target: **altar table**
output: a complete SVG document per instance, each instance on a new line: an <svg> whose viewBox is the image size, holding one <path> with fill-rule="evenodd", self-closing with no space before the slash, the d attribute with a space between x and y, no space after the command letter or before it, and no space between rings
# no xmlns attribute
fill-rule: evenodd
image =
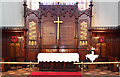
<svg viewBox="0 0 120 77"><path fill-rule="evenodd" d="M51 62L49 61L54 62L79 62L79 54L77 53L39 53L37 57L38 58L38 62L43 62L41 61L46 62Z"/></svg>
<svg viewBox="0 0 120 77"><path fill-rule="evenodd" d="M77 62L79 62L79 54L77 53L39 53L37 57L38 59L39 64L39 68L40 70L43 69L46 71L47 70L51 71L50 70L52 71L53 70L57 71L55 70L60 70L61 69L66 70L68 68L72 69L71 70L75 68L76 70L78 67L72 63Z"/></svg>

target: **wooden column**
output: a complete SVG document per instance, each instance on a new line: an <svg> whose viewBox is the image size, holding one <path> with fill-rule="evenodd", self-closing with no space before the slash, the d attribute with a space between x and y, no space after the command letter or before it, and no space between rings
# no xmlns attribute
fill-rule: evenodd
<svg viewBox="0 0 120 77"><path fill-rule="evenodd" d="M76 11L75 24L75 36L76 46L75 49L76 47L76 52L79 53L78 48L79 41L78 28L78 3L76 3Z"/></svg>
<svg viewBox="0 0 120 77"><path fill-rule="evenodd" d="M79 42L78 29L78 18L76 16L75 21L75 35L76 47L76 51L78 54L78 46Z"/></svg>
<svg viewBox="0 0 120 77"><path fill-rule="evenodd" d="M91 29L92 25L92 9L93 5L91 0L90 2L90 6L89 4L90 10L90 26L87 28ZM89 35L90 41L90 47L92 45L92 41L91 43L92 39L92 32L90 30L90 37Z"/></svg>
<svg viewBox="0 0 120 77"><path fill-rule="evenodd" d="M27 7L26 0L24 0L24 5L23 3L24 9L24 24L25 28L24 37L24 42L25 54L25 61L27 58L27 53L26 49L28 48L26 46L27 42L26 44L27 38L27 32L26 19L27 15L26 14L27 11L26 10Z"/></svg>
<svg viewBox="0 0 120 77"><path fill-rule="evenodd" d="M40 8L41 2L39 2L39 19L38 17L39 25L39 29L40 27L39 31L40 29L39 34L39 47L40 51L37 53L41 53L42 51L41 44L42 46L42 42L41 38L42 40L41 29L41 21L42 17Z"/></svg>
<svg viewBox="0 0 120 77"><path fill-rule="evenodd" d="M76 9L75 20L75 45L76 43L75 47L76 51L75 52L79 53L78 48L78 46L79 42L78 44L79 40L78 29L78 3L76 3L75 7L76 5Z"/></svg>
<svg viewBox="0 0 120 77"><path fill-rule="evenodd" d="M39 20L38 24L39 22L39 33L40 31L39 36L39 44L40 52L42 52L41 45L41 40L42 42L41 38L42 40L41 29L41 21L42 17L39 12L39 16L41 17L38 18Z"/></svg>

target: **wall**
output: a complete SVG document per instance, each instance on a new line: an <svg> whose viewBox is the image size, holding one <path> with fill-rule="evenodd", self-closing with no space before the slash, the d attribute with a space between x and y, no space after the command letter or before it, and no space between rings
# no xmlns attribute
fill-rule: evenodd
<svg viewBox="0 0 120 77"><path fill-rule="evenodd" d="M2 12L0 12L0 23L0 27L2 24ZM2 2L0 2L0 11L2 10Z"/></svg>
<svg viewBox="0 0 120 77"><path fill-rule="evenodd" d="M119 23L120 25L120 21L118 21L118 19L120 20L120 13L118 18L118 8L119 6L120 7L119 5L118 7L118 2L120 0L106 0L106 2L103 0L96 0L98 1L92 0L94 1L93 14L93 24L91 25L96 26L118 26ZM22 12L24 12L23 7L23 0L2 0L2 3L0 3L0 10L3 12L0 12L0 18L1 16L0 22L1 23L0 25L7 26L23 26L24 24L23 20L24 21L23 17L24 13ZM120 5L120 2L119 3Z"/></svg>
<svg viewBox="0 0 120 77"><path fill-rule="evenodd" d="M2 21L1 20L2 25L1 23L0 26L23 26L24 24L23 20L24 21L23 15L24 17L24 12L23 1L21 0L19 0L19 2L16 0L4 0L0 3L2 4L0 8L1 12L0 15L2 15L1 19Z"/></svg>
<svg viewBox="0 0 120 77"><path fill-rule="evenodd" d="M120 26L120 0L118 3L118 23Z"/></svg>
<svg viewBox="0 0 120 77"><path fill-rule="evenodd" d="M93 10L93 20L92 25L94 26L98 26L96 27L100 26L105 27L103 26L109 27L114 26L118 26L118 1L114 0L108 0L110 1L106 0L107 1L99 0L96 1L94 0L94 1L93 5L94 3Z"/></svg>

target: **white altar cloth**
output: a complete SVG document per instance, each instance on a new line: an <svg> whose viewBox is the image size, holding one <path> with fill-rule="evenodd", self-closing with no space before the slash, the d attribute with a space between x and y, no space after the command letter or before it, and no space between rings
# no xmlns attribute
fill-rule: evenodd
<svg viewBox="0 0 120 77"><path fill-rule="evenodd" d="M49 61L54 62L59 62L57 61L62 62L79 62L79 54L77 53L39 53L37 57L38 58L38 62L51 62Z"/></svg>

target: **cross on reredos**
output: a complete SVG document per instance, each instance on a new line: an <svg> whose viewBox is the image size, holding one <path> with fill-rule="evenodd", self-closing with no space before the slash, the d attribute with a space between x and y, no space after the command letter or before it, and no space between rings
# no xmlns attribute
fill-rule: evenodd
<svg viewBox="0 0 120 77"><path fill-rule="evenodd" d="M59 20L61 19L58 17L56 22L55 20L54 23L57 23L57 39L59 39L59 29L60 23L62 23L64 22Z"/></svg>

